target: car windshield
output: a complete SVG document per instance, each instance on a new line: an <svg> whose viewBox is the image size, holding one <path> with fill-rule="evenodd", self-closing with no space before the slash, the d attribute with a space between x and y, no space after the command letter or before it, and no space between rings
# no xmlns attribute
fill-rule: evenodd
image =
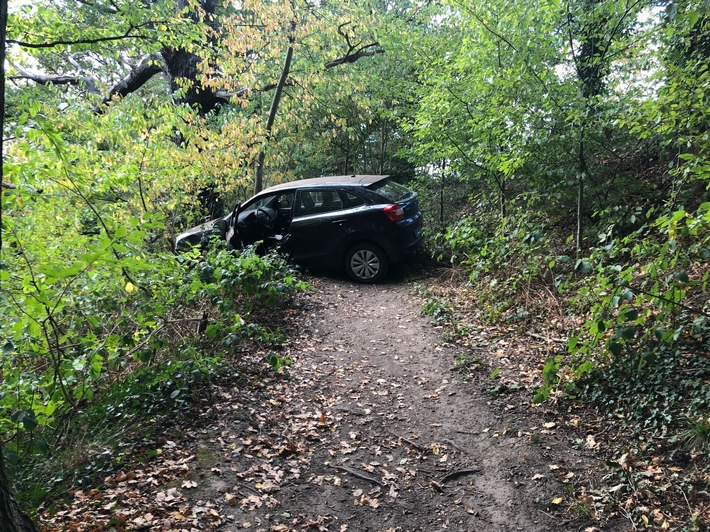
<svg viewBox="0 0 710 532"><path fill-rule="evenodd" d="M250 203L246 204L241 210L242 212L247 211L251 211L257 209L261 207L273 207L275 195L267 195L254 200Z"/></svg>
<svg viewBox="0 0 710 532"><path fill-rule="evenodd" d="M388 179L386 180L379 181L367 187L371 190L378 193L390 201L395 202L403 200L413 193L412 191L406 187L396 182L395 182Z"/></svg>

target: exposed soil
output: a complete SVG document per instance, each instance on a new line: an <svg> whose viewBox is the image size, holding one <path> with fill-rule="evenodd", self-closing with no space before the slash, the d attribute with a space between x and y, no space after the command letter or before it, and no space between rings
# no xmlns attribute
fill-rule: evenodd
<svg viewBox="0 0 710 532"><path fill-rule="evenodd" d="M306 298L298 334L288 341L280 356L291 360L287 378L275 378L247 403L242 389L221 390L215 425L203 429L193 473L192 489L183 491L195 516L212 514L212 526L221 530L283 530L432 531L436 530L515 531L598 530L580 516L570 513L568 504L575 489L594 482L595 458L571 447L568 434L560 433L555 419L545 419L543 412L519 407L512 398L496 398L484 389L487 377L468 380L453 370L461 350L441 342L441 328L420 313L422 303L405 282L374 286L355 285L342 279L311 279L317 290ZM624 522L608 523L605 530L625 530Z"/></svg>

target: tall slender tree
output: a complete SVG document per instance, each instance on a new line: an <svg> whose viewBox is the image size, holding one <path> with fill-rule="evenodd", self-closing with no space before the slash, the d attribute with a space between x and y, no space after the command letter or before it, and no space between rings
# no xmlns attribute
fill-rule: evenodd
<svg viewBox="0 0 710 532"><path fill-rule="evenodd" d="M33 532L37 530L34 524L21 509L14 498L5 468L3 441L4 435L0 433L0 532ZM5 100L5 67L6 45L5 41L8 13L8 0L0 0L0 71L2 75L2 82L0 86L0 109L3 113L0 117L0 132L4 132ZM0 138L0 160L4 160L4 133ZM2 164L0 164L0 180L2 187L0 191L4 189L3 173ZM3 243L0 238L0 248Z"/></svg>

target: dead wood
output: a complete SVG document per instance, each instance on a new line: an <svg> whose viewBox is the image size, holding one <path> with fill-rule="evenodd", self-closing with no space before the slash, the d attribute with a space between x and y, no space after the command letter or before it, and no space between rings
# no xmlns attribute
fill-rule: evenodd
<svg viewBox="0 0 710 532"><path fill-rule="evenodd" d="M383 488L384 484L375 478L365 474L358 470L347 466L337 465L333 465L332 467L349 473L354 476L359 478L371 482Z"/></svg>

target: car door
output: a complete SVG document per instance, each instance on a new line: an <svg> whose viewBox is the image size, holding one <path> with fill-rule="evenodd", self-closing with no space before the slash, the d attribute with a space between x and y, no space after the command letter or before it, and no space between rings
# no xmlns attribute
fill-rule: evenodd
<svg viewBox="0 0 710 532"><path fill-rule="evenodd" d="M250 200L240 207L236 215L236 230L243 245L249 245L259 240L279 240L288 233L291 220L294 191L279 191L273 193L260 195Z"/></svg>
<svg viewBox="0 0 710 532"><path fill-rule="evenodd" d="M335 188L320 188L302 189L297 192L290 232L290 245L291 257L294 262L315 267L330 268L339 266L341 243L346 230L348 219L345 213L343 200Z"/></svg>

